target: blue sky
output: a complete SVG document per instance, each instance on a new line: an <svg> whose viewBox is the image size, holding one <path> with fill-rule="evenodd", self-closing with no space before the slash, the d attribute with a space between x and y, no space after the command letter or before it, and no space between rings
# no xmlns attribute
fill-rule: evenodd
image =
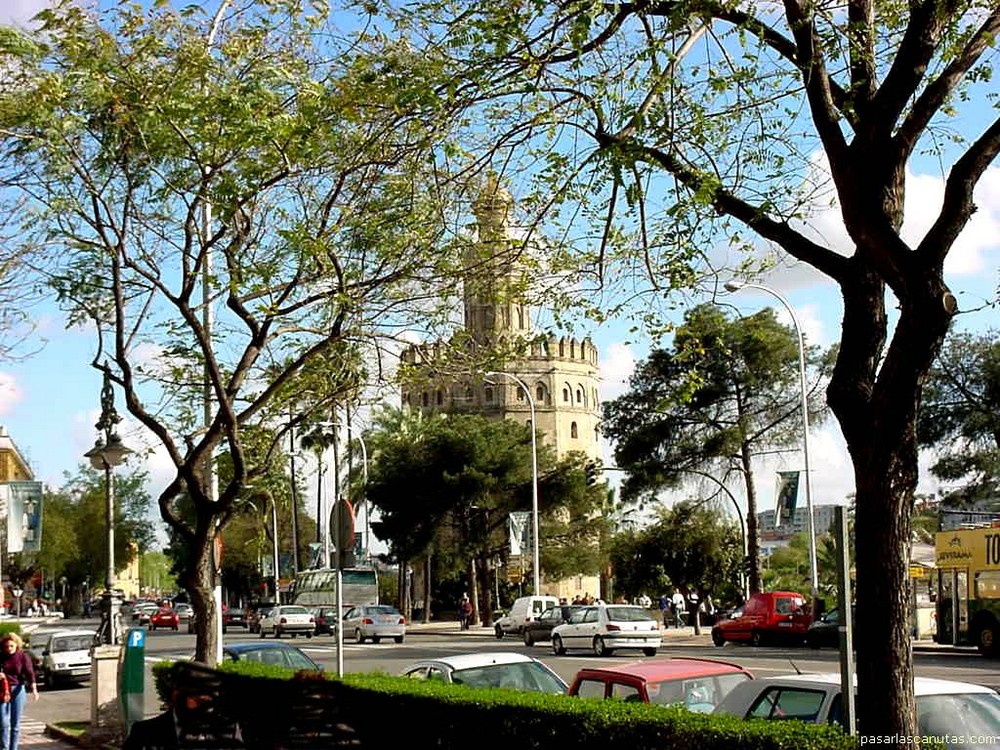
<svg viewBox="0 0 1000 750"><path fill-rule="evenodd" d="M32 465L38 479L56 486L83 461L82 454L93 445L101 385L99 374L88 366L95 348L92 336L84 329L67 330L53 309L38 318L38 333L46 342L36 354L16 363L0 363L0 421ZM959 329L975 331L1000 328L1000 315L983 304L995 297L1000 280L1000 165L994 165L985 175L976 193L978 210L947 261L946 277L964 312L955 323ZM841 304L837 288L809 267L799 264L781 264L764 282L784 294L795 309L809 342L827 347L839 339ZM811 433L811 456L814 503L842 502L853 489L851 467L837 426L833 421ZM608 325L589 332L601 351L602 401L620 395L636 361L646 355L646 346L640 343L625 344L625 325ZM905 239L919 236L936 212L942 194L942 182L933 164L917 164L908 184ZM792 453L759 465L756 471L761 510L773 506L774 470L801 468L801 455ZM846 251L848 243L834 206L816 212L810 223L811 231ZM45 0L5 0L0 11L0 23L25 20L46 5ZM726 299L746 314L765 306L777 307L784 321L790 322L771 296L747 289ZM162 455L154 452L143 459L153 479L150 490L154 493L165 484L170 468ZM126 443L136 447L150 442L126 416L120 392L115 403L126 418L121 431ZM923 471L920 491L936 492L937 484ZM987 109L971 105L967 119L985 119Z"/></svg>

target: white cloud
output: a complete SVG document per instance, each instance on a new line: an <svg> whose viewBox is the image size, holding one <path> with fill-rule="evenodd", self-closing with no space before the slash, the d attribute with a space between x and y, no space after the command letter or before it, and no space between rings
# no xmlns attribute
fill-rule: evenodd
<svg viewBox="0 0 1000 750"><path fill-rule="evenodd" d="M600 363L600 371L601 381L599 389L602 402L607 402L626 392L628 379L634 370L637 359L629 344L613 343L605 348Z"/></svg>
<svg viewBox="0 0 1000 750"><path fill-rule="evenodd" d="M52 6L51 0L4 0L3 6L0 10L0 25L27 26L31 19L39 12Z"/></svg>
<svg viewBox="0 0 1000 750"><path fill-rule="evenodd" d="M24 394L14 376L8 373L0 372L0 415L9 414L15 405L22 400Z"/></svg>

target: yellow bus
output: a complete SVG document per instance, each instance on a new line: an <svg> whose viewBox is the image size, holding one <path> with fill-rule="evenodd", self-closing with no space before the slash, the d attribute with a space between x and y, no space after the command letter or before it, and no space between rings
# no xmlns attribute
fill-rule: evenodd
<svg viewBox="0 0 1000 750"><path fill-rule="evenodd" d="M935 559L937 571L937 600L936 605L937 633L934 639L941 643L975 645L984 656L1000 656L1000 521L992 525L937 532L935 540Z"/></svg>

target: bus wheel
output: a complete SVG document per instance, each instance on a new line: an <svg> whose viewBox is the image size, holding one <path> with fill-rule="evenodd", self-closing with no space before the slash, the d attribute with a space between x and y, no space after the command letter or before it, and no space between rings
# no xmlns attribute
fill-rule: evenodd
<svg viewBox="0 0 1000 750"><path fill-rule="evenodd" d="M998 644L997 643L998 629L995 621L990 621L983 623L979 630L976 641L979 652L984 656L988 657L992 657L997 655Z"/></svg>

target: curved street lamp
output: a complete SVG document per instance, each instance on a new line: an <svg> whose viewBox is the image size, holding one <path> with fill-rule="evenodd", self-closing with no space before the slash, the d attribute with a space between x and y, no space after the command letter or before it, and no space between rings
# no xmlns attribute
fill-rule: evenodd
<svg viewBox="0 0 1000 750"><path fill-rule="evenodd" d="M808 534L813 618L818 615L818 572L810 473L809 450L808 390L805 363L805 346L801 327L793 308L783 296L769 287L760 284L734 281L724 283L724 288L730 292L736 292L746 288L756 289L769 294L779 301L789 313L797 336L803 431L803 452L807 514L807 526Z"/></svg>
<svg viewBox="0 0 1000 750"><path fill-rule="evenodd" d="M516 383L524 392L529 405L531 425L532 477L532 516L533 538L533 591L537 596L540 592L539 514L538 499L538 472L535 406L534 400L527 384L518 377L509 373L496 371L485 372L485 378L500 377L507 377Z"/></svg>
<svg viewBox="0 0 1000 750"><path fill-rule="evenodd" d="M132 451L123 444L114 427L122 420L114 406L114 394L109 372L105 368L101 396L101 415L95 426L99 434L93 448L84 454L94 468L103 471L105 475L107 554L107 565L105 575L105 590L102 595L101 616L98 639L101 644L110 645L121 643L122 635L114 590L116 581L114 551L114 510L115 494L113 468L121 464Z"/></svg>

